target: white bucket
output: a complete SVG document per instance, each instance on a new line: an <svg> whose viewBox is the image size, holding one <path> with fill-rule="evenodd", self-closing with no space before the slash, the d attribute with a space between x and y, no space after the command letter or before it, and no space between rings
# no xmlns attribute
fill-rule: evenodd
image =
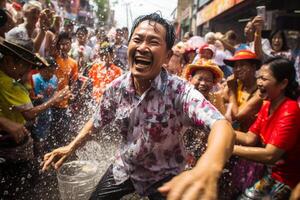
<svg viewBox="0 0 300 200"><path fill-rule="evenodd" d="M99 165L96 161L73 161L64 164L61 166L57 174L58 182L59 189L62 200L85 200L89 199L92 193L100 180Z"/></svg>

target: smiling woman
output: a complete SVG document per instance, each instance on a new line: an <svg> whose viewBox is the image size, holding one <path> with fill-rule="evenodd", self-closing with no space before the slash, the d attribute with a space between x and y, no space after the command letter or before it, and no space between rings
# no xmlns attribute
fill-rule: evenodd
<svg viewBox="0 0 300 200"><path fill-rule="evenodd" d="M256 162L267 164L270 169L264 177L260 179L251 187L246 190L240 199L260 199L267 195L272 199L288 199L291 191L300 180L299 167L300 169L300 161L299 157L300 149L300 126L298 122L300 115L300 110L295 100L299 95L296 93L298 85L295 79L295 70L291 61L278 57L280 58L274 58L266 62L259 71L259 76L257 82L259 94L265 101L255 121L250 128L247 134L241 132L237 132L237 142L243 146L235 145L233 154Z"/></svg>

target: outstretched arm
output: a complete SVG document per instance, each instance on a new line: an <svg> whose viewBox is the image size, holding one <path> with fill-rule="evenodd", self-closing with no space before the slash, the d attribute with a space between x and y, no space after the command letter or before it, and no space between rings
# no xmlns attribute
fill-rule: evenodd
<svg viewBox="0 0 300 200"><path fill-rule="evenodd" d="M90 119L76 137L69 145L62 147L59 148L45 155L42 169L43 171L48 170L51 165L54 165L54 168L57 169L61 166L70 155L87 139L89 135L93 133L95 129L94 130L93 123L93 119Z"/></svg>
<svg viewBox="0 0 300 200"><path fill-rule="evenodd" d="M217 184L223 168L226 162L230 156L232 152L234 141L235 135L233 130L229 122L225 120L218 120L213 124L208 140L208 147L206 151L197 163L195 167L191 170L182 173L174 178L169 182L162 186L159 191L167 195L167 200L180 200L178 199L195 200L200 198L207 199L217 199Z"/></svg>

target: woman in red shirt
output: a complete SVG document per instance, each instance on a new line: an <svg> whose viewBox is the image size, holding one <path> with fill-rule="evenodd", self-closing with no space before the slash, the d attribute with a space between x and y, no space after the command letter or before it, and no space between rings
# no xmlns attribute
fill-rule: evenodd
<svg viewBox="0 0 300 200"><path fill-rule="evenodd" d="M233 154L250 160L266 164L269 170L265 176L259 180L251 187L245 190L239 199L261 199L266 196L271 197L271 199L288 199L291 191L300 180L300 175L299 171L300 167L300 125L299 121L300 117L300 110L296 101L298 96L297 91L298 85L295 79L295 70L291 61L278 57L268 61L261 67L257 81L260 97L265 100L259 112L256 120L247 133L240 132L236 131L237 135L236 141L239 145L234 146Z"/></svg>

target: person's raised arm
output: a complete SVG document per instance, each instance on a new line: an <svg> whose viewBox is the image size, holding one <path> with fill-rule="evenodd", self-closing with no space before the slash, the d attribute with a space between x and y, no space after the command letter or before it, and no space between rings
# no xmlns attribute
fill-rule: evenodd
<svg viewBox="0 0 300 200"><path fill-rule="evenodd" d="M257 16L253 19L252 23L255 29L254 38L254 49L256 56L257 54L258 59L262 60L263 58L262 40L262 30L264 22L261 16Z"/></svg>

